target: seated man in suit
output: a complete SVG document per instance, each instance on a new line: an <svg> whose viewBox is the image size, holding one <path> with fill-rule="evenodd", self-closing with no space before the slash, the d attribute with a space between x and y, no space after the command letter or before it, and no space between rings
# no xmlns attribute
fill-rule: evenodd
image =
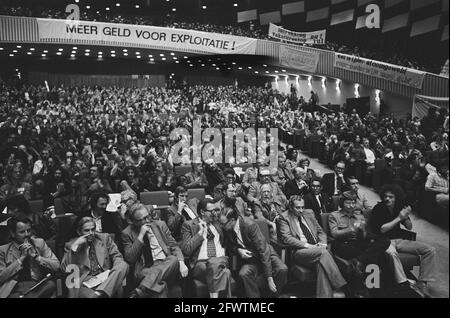
<svg viewBox="0 0 450 318"><path fill-rule="evenodd" d="M302 168L297 166L294 170L294 176L295 178L286 182L285 187L285 192L288 199L292 196L295 195L303 196L309 189L308 183L304 180L306 180L306 171Z"/></svg>
<svg viewBox="0 0 450 318"><path fill-rule="evenodd" d="M397 283L401 289L404 286L409 287L409 283L406 276L401 262L398 253L404 253L418 255L420 259L420 272L417 283L411 286L423 296L427 294L427 283L435 280L436 253L435 248L426 244L421 242L402 239L403 235L400 225L402 225L408 230L412 230L412 223L409 215L411 212L411 207L405 205L404 201L405 195L402 189L397 185L385 185L380 192L383 201L374 206L372 220L375 233L389 239L391 243L386 252L388 255L394 270L394 275Z"/></svg>
<svg viewBox="0 0 450 318"><path fill-rule="evenodd" d="M370 203L365 193L360 190L359 187L359 181L356 177L352 176L351 175L348 179L348 184L350 189L349 191L356 197L356 201L355 208L356 209L363 211L364 214L369 213L371 212L373 207Z"/></svg>
<svg viewBox="0 0 450 318"><path fill-rule="evenodd" d="M339 196L344 192L348 190L348 185L345 179L344 175L346 167L345 162L341 161L335 165L334 173L330 173L323 175L322 180L323 191L331 197L332 197L334 204L333 211L338 209Z"/></svg>
<svg viewBox="0 0 450 318"><path fill-rule="evenodd" d="M186 277L188 273L188 269L185 264L183 255L165 222L161 221L152 220L148 210L144 205L138 203L132 206L130 210L130 218L132 223L122 232L122 239L124 246L124 252L125 260L132 266L134 266L134 276L138 283L138 287L134 289L130 296L132 298L138 298L155 297L162 298L167 297L168 288L167 284L178 279L179 275Z"/></svg>
<svg viewBox="0 0 450 318"><path fill-rule="evenodd" d="M331 235L335 240L335 255L351 262L347 273L351 278L352 289L357 289L357 296L367 296L367 291L364 286L363 281L366 266L370 264L378 264L390 244L389 239L371 237L366 228L366 221L363 213L359 210L355 210L356 197L350 193L346 192L342 196L339 203L341 210L331 213L329 220L329 226Z"/></svg>
<svg viewBox="0 0 450 318"><path fill-rule="evenodd" d="M280 242L294 248L293 259L296 264L303 266L310 266L316 268L317 275L316 288L316 294L318 298L333 298L333 290L339 290L347 284L327 248L327 238L326 234L318 223L312 210L305 210L304 200L299 196L292 196L289 202L289 210L281 214L277 221L278 234Z"/></svg>
<svg viewBox="0 0 450 318"><path fill-rule="evenodd" d="M18 298L32 288L49 273L54 273L58 271L60 266L59 261L43 239L31 236L32 223L27 217L18 215L10 218L7 222L7 226L9 230L12 241L6 245L0 246L0 298ZM49 298L56 290L56 284L52 281L47 281L26 295L27 298Z"/></svg>
<svg viewBox="0 0 450 318"><path fill-rule="evenodd" d="M281 152L278 158L278 168L276 174L275 172L274 181L283 189L287 181L294 179L294 176L291 168L287 166L286 161L286 156L282 153Z"/></svg>
<svg viewBox="0 0 450 318"><path fill-rule="evenodd" d="M320 216L322 214L328 213L332 212L332 205L331 198L327 194L322 191L322 180L316 177L312 179L311 186L311 192L307 193L304 197L305 205L305 209L309 209L313 211L315 215L316 219L321 226L322 224L322 220Z"/></svg>
<svg viewBox="0 0 450 318"><path fill-rule="evenodd" d="M63 271L71 272L70 265L77 265L81 274L80 281L81 286L69 289L69 297L74 298L109 298L115 295L119 291L128 272L128 265L124 260L117 246L112 239L109 234L96 232L96 223L94 219L90 217L82 217L77 224L77 231L78 237L67 243L65 249L65 254L63 258L61 266ZM84 285L83 283L96 276L108 270L110 271L105 281L96 286L89 287Z"/></svg>
<svg viewBox="0 0 450 318"><path fill-rule="evenodd" d="M198 199L196 198L190 199L188 202L187 198L188 194L186 188L179 186L175 190L174 197L174 201L172 205L162 213L161 217L163 221L165 221L167 225L170 230L173 237L178 242L180 242L182 238L181 235L181 229L184 222L188 220L192 220L198 217L197 213L197 209Z"/></svg>
<svg viewBox="0 0 450 318"><path fill-rule="evenodd" d="M218 298L220 293L226 297L231 297L231 273L228 268L228 258L225 254L223 233L221 228L217 221L217 213L220 211L212 201L208 200L200 200L198 207L199 218L185 222L182 228L182 235L183 239L181 248L184 255L190 257L193 278L205 282L208 287L210 298Z"/></svg>
<svg viewBox="0 0 450 318"><path fill-rule="evenodd" d="M268 288L272 295L279 295L282 291L287 281L287 275L288 271L287 267L281 260L271 245L269 244L256 223L250 218L241 216L234 210L229 210L224 214L220 213L220 221L225 230L225 234L229 243L228 247L233 253L238 254L242 265L239 271L239 276L243 283L246 297L251 298L257 298L261 297L262 291L258 282L258 277L264 276L264 289Z"/></svg>
<svg viewBox="0 0 450 318"><path fill-rule="evenodd" d="M270 184L272 190L273 196L280 196L283 200L287 201L286 197L282 190L276 182L272 182L271 178L271 174L269 168L260 168L260 181L253 182L250 187L247 197L247 202L254 203L260 199L261 195L261 186L264 184Z"/></svg>

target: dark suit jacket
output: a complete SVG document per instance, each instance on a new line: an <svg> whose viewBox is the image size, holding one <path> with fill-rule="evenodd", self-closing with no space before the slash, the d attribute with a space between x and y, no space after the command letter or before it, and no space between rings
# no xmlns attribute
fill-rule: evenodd
<svg viewBox="0 0 450 318"><path fill-rule="evenodd" d="M179 214L177 210L177 206L173 204L167 209L162 211L161 218L164 222L165 221L171 232L174 239L178 242L180 242L182 238L181 231L182 226L185 221L187 221L185 217ZM186 203L196 216L198 217L197 211L197 207L200 199L193 198L186 202Z"/></svg>
<svg viewBox="0 0 450 318"><path fill-rule="evenodd" d="M288 199L292 196L297 195L303 195L308 191L308 187L305 187L300 190L295 179L291 180L290 180L285 183L285 188L284 188L286 196Z"/></svg>
<svg viewBox="0 0 450 318"><path fill-rule="evenodd" d="M299 227L296 226L295 219L297 218L292 212L288 211L280 215L277 221L277 226L278 238L281 243L300 249L305 248L305 243L300 240L301 236L299 231ZM327 235L317 221L314 214L313 210L303 210L303 216L310 230L318 243L327 243Z"/></svg>
<svg viewBox="0 0 450 318"><path fill-rule="evenodd" d="M304 197L305 209L310 209L314 212L316 219L320 225L321 223L321 219L320 215L323 213L329 213L333 212L332 209L332 205L331 198L325 193L321 193L321 202L322 206L325 210L325 212L322 212L320 208L319 204L314 194L312 193L307 193Z"/></svg>
<svg viewBox="0 0 450 318"><path fill-rule="evenodd" d="M198 259L199 254L202 243L203 245L204 238L198 234L200 227L199 223L200 223L199 219L196 219L185 222L182 227L182 238L181 249L184 255L190 258L190 262L191 268L193 268ZM224 236L221 227L217 224L213 224L220 236L220 242L223 247L224 245Z"/></svg>
<svg viewBox="0 0 450 318"><path fill-rule="evenodd" d="M323 192L329 195L329 196L333 196L335 192L335 173L333 172L334 173L330 173L323 175L322 180ZM348 187L347 183L344 183L342 189L340 189L342 193L348 190L349 190ZM344 178L345 180L345 175Z"/></svg>
<svg viewBox="0 0 450 318"><path fill-rule="evenodd" d="M258 225L251 219L247 217L239 217L238 222L239 222L240 230L245 247L247 250L251 251L257 261L261 264L263 272L265 278L272 277L272 266L270 256L274 255L278 256L266 239L260 230ZM234 229L224 232L229 243L228 246L233 253L237 254L237 249L241 247L238 244L236 235Z"/></svg>
<svg viewBox="0 0 450 318"><path fill-rule="evenodd" d="M133 226L129 225L122 233L121 236L124 247L124 255L125 259L131 266L135 265L135 276L137 276L145 266L145 262L143 254L143 250L144 244L137 239L139 235L139 230L136 231ZM166 256L172 255L176 256L179 261L183 261L184 258L182 253L165 222L161 221L152 221L150 224L153 232L157 239Z"/></svg>

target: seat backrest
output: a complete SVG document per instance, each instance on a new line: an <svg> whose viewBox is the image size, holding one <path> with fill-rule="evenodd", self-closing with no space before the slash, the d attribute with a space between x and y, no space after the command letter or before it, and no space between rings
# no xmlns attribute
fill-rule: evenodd
<svg viewBox="0 0 450 318"><path fill-rule="evenodd" d="M174 172L176 176L186 175L188 173L192 171L192 166L190 165L183 165L179 166L175 166L174 168Z"/></svg>
<svg viewBox="0 0 450 318"><path fill-rule="evenodd" d="M169 196L168 191L155 191L153 192L141 192L140 195L140 200L142 204L146 205L150 205L165 206L169 205Z"/></svg>
<svg viewBox="0 0 450 318"><path fill-rule="evenodd" d="M193 198L197 198L199 200L204 200L205 198L205 189L201 188L196 188L198 189L188 189L188 195L187 200L189 200Z"/></svg>
<svg viewBox="0 0 450 318"><path fill-rule="evenodd" d="M43 200L30 200L29 203L31 212L34 213L42 213L43 211L43 207L44 203Z"/></svg>
<svg viewBox="0 0 450 318"><path fill-rule="evenodd" d="M60 198L55 198L54 200L55 214L58 215L62 215L66 212L65 211L62 199Z"/></svg>

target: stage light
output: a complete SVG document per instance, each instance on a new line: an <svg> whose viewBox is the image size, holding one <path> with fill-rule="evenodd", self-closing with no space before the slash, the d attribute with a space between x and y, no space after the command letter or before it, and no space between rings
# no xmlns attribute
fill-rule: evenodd
<svg viewBox="0 0 450 318"><path fill-rule="evenodd" d="M340 91L340 86L341 82L338 78L336 81L336 90L339 91Z"/></svg>
<svg viewBox="0 0 450 318"><path fill-rule="evenodd" d="M308 76L308 86L311 87L312 85L312 76Z"/></svg>
<svg viewBox="0 0 450 318"><path fill-rule="evenodd" d="M119 7L120 7L120 3L116 3L116 6Z"/></svg>
<svg viewBox="0 0 450 318"><path fill-rule="evenodd" d="M360 85L359 84L355 84L354 87L354 94L356 98L359 98L360 97L359 90Z"/></svg>
<svg viewBox="0 0 450 318"><path fill-rule="evenodd" d="M236 3L233 4L234 7L238 7L238 4Z"/></svg>
<svg viewBox="0 0 450 318"><path fill-rule="evenodd" d="M375 92L375 99L377 103L380 103L381 99L380 97L381 93L381 92L378 88Z"/></svg>
<svg viewBox="0 0 450 318"><path fill-rule="evenodd" d="M203 10L207 9L207 6L203 5L202 8Z"/></svg>
<svg viewBox="0 0 450 318"><path fill-rule="evenodd" d="M176 8L172 8L172 11L175 12L176 12L177 9Z"/></svg>
<svg viewBox="0 0 450 318"><path fill-rule="evenodd" d="M30 51L35 51L35 48L30 48Z"/></svg>
<svg viewBox="0 0 450 318"><path fill-rule="evenodd" d="M21 45L17 45L17 49L18 47L19 49L23 47Z"/></svg>
<svg viewBox="0 0 450 318"><path fill-rule="evenodd" d="M324 88L325 90L326 86L326 79L324 76L322 79L322 88Z"/></svg>
<svg viewBox="0 0 450 318"><path fill-rule="evenodd" d="M32 55L32 52L27 52L27 55Z"/></svg>

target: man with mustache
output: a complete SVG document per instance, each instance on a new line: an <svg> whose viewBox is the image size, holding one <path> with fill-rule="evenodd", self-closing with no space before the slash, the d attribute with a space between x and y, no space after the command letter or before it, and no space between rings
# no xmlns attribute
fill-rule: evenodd
<svg viewBox="0 0 450 318"><path fill-rule="evenodd" d="M11 242L0 247L0 298L17 298L21 296L36 285L39 281L43 279L47 273L53 273L57 272L60 266L59 261L43 239L39 238L31 237L31 232L32 222L25 216L18 215L10 218L7 222L7 226L10 232L12 238ZM49 298L56 290L56 284L52 281L47 281L27 294L25 297L30 298Z"/></svg>

